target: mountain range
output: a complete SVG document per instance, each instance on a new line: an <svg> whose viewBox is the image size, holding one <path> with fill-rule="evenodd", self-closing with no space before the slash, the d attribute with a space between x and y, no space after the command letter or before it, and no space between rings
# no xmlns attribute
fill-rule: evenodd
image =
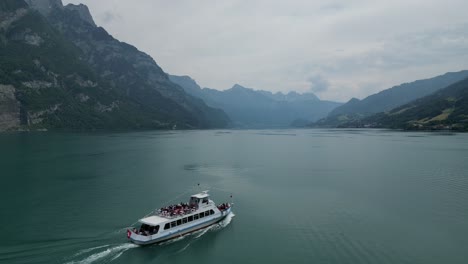
<svg viewBox="0 0 468 264"><path fill-rule="evenodd" d="M128 44L116 40L101 27L96 26L87 7L83 5L63 5L60 0L1 0L0 8L0 130L37 129L119 129L152 128L201 128L226 127L230 121L224 111L207 106L201 99L188 94L179 86L170 81L167 75L151 57Z"/></svg>
<svg viewBox="0 0 468 264"><path fill-rule="evenodd" d="M313 93L275 93L249 88L236 84L231 88L223 91L201 87L189 76L168 75L150 56L131 45L117 40L101 27L97 26L86 5L62 4L61 0L1 0L0 5L0 131L11 130L39 130L62 129L84 130L107 129L193 129L233 127L242 128L276 128L307 125L313 122L314 127L378 127L408 129L443 129L468 130L468 93L468 71L451 72L428 79L401 84L369 96L361 100L354 98L345 104L321 100Z"/></svg>
<svg viewBox="0 0 468 264"><path fill-rule="evenodd" d="M300 94L296 92L291 92L284 94L280 92L276 93L244 87L236 83L232 88L223 91L207 88L201 88L190 76L181 76L169 75L170 80L184 88L186 92L205 101L208 106L224 110L232 121L233 126L243 128L264 128L302 126L324 117L333 109L342 104L340 103L320 100L317 96L312 93L308 93Z"/></svg>

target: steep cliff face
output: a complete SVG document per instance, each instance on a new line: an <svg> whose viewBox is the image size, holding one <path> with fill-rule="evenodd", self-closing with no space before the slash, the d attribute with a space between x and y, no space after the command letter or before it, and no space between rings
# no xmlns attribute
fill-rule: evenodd
<svg viewBox="0 0 468 264"><path fill-rule="evenodd" d="M86 61L101 78L109 83L114 89L138 102L143 105L161 110L165 112L174 112L185 117L188 127L223 127L227 125L229 120L222 110L214 109L206 106L204 102L188 94L179 86L171 82L166 74L149 55L128 44L116 40L101 27L96 26L87 19L83 19L91 16L87 8L81 7L80 12L76 12L76 8L69 5L64 8L56 8L48 16L49 21L69 40L75 44L82 52L82 60ZM170 101L178 106L166 107L164 101Z"/></svg>
<svg viewBox="0 0 468 264"><path fill-rule="evenodd" d="M79 59L79 50L54 30L40 14L29 9L27 5L17 5L14 9L12 4L22 3L17 0L5 0L3 4L8 3L8 8L1 8L0 13L2 20L0 32L0 71L1 115L0 130L65 128L78 129L104 128L116 123L120 119L123 127L130 127L134 125L133 121L127 119L119 118L123 111L136 108L131 103L123 101L102 82L96 77L91 69ZM119 108L111 113L102 114L99 109L99 105L109 105L119 101ZM89 99L85 101L79 99L83 96Z"/></svg>
<svg viewBox="0 0 468 264"><path fill-rule="evenodd" d="M103 29L95 26L87 8L72 6L63 7L60 1L45 0L29 1L36 10L32 9L23 0L3 0L0 5L0 130L17 129L121 129L148 128L196 128L219 127L226 125L228 119L222 111L207 107L202 101L186 95L181 88L169 82L165 74L150 57L131 46L115 40Z"/></svg>

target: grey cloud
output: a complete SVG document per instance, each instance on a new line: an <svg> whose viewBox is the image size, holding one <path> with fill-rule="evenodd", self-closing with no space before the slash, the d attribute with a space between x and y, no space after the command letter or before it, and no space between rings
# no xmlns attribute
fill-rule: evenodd
<svg viewBox="0 0 468 264"><path fill-rule="evenodd" d="M108 11L104 12L99 18L101 22L102 21L105 25L106 24L112 23L116 18L116 15Z"/></svg>
<svg viewBox="0 0 468 264"><path fill-rule="evenodd" d="M328 80L327 80L320 75L316 74L318 75L314 75L310 76L307 80L310 84L310 91L314 92L315 93L321 93L327 90L328 89L330 84L329 84Z"/></svg>
<svg viewBox="0 0 468 264"><path fill-rule="evenodd" d="M360 0L335 0L329 3L305 0L282 1L278 0L238 0L228 1L206 0L188 1L142 0L128 1L106 0L64 0L65 4L70 2L87 4L97 24L104 26L114 37L133 45L151 55L166 72L181 75L189 75L197 80L203 86L225 89L239 82L258 89L287 92L291 90L306 92L313 86L320 91L322 99L345 101L352 97L361 98L385 88L402 83L468 68L468 19L466 15L468 0L386 1ZM317 73L333 81L321 83L310 73Z"/></svg>

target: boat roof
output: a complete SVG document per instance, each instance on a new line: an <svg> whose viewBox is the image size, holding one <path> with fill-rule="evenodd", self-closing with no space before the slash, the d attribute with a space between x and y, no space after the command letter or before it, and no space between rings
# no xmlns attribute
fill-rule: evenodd
<svg viewBox="0 0 468 264"><path fill-rule="evenodd" d="M204 191L200 193L192 195L191 197L199 198L200 199L204 198L209 197L208 190Z"/></svg>
<svg viewBox="0 0 468 264"><path fill-rule="evenodd" d="M139 222L150 225L155 226L165 222L169 219L165 218L159 216L153 215L152 216L146 217L139 220Z"/></svg>

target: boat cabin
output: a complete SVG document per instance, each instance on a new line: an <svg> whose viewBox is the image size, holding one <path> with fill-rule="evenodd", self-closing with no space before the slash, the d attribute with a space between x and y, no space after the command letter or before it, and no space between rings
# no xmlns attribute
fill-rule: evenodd
<svg viewBox="0 0 468 264"><path fill-rule="evenodd" d="M204 205L208 205L210 200L209 201L209 196L208 191L203 191L203 192L196 194L192 195L189 202L190 206L200 207Z"/></svg>
<svg viewBox="0 0 468 264"><path fill-rule="evenodd" d="M139 229L135 229L134 232L141 235L147 236L157 234L160 228L161 223L166 223L167 219L159 216L153 215L139 220L140 224L141 222L141 226Z"/></svg>

